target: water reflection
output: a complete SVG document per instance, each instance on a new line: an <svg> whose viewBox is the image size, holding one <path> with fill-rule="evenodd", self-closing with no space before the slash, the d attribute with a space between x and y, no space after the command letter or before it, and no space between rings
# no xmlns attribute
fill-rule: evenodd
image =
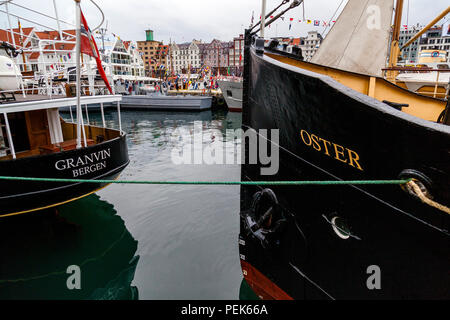
<svg viewBox="0 0 450 320"><path fill-rule="evenodd" d="M126 228L123 220L118 215L112 204L100 199L97 194L85 198L45 212L25 215L0 221L0 256L2 260L0 266L0 299L138 299L138 289L131 285L139 259L136 254L137 242ZM70 265L79 265L81 273L81 290L69 290L66 283L71 274L65 273Z"/></svg>
<svg viewBox="0 0 450 320"><path fill-rule="evenodd" d="M239 300L260 300L260 299L243 277L241 284L239 292Z"/></svg>
<svg viewBox="0 0 450 320"><path fill-rule="evenodd" d="M139 243L137 253L140 257L133 282L139 286L139 299L238 299L242 276L240 265L238 245L239 225L239 186L177 186L155 185L112 185L98 193L102 198L114 205L130 232ZM240 180L240 168L239 164L205 165L175 164L171 158L172 149L185 141L173 138L173 134L177 129L193 130L195 121L201 121L204 135L203 144L208 147L213 141L214 131L218 130L224 133L228 129L241 129L241 114L221 112L178 112L132 111L126 110L121 113L122 127L127 134L130 163L121 175L121 180L196 181L233 181ZM117 112L111 111L104 115L109 126L117 126ZM89 113L90 123L102 124L100 113ZM237 140L229 143L237 150L241 142Z"/></svg>

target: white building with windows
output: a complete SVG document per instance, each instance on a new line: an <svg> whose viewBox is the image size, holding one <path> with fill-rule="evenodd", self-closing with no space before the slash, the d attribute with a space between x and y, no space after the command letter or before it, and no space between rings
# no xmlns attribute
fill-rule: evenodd
<svg viewBox="0 0 450 320"><path fill-rule="evenodd" d="M309 31L307 37L303 38L302 43L298 46L301 48L303 56L305 61L310 61L313 56L319 48L323 40L323 38L321 34L316 31Z"/></svg>
<svg viewBox="0 0 450 320"><path fill-rule="evenodd" d="M401 53L402 57L402 61L399 61L399 63L406 64L416 64L418 60L420 48L419 50L419 44L420 40L418 39L404 49ZM417 26L407 30L400 30L399 45L401 48L405 44L420 31L421 27Z"/></svg>
<svg viewBox="0 0 450 320"><path fill-rule="evenodd" d="M34 28L24 28L22 29L13 29L14 41L12 39L10 30L6 30L0 29L0 40L24 48L24 58L21 54L15 59L22 72L26 71L41 75L51 73L57 72L64 69L75 67L75 51L76 47L75 40L76 30L62 30L62 40L60 33L56 31L39 31ZM102 36L96 34L95 39L103 60L110 68L110 72L115 75L144 76L144 63L141 55L137 48L136 43L128 41L123 41L118 37L111 34ZM87 66L87 61L91 61L91 65L95 66L95 61L87 55L83 55L83 65Z"/></svg>
<svg viewBox="0 0 450 320"><path fill-rule="evenodd" d="M442 50L447 51L447 61L450 62L450 36L443 36L442 27L434 27L429 30L421 37L419 47L419 51L426 50Z"/></svg>
<svg viewBox="0 0 450 320"><path fill-rule="evenodd" d="M199 41L195 41L189 42L191 43L175 44L175 43L170 46L169 52L166 58L166 64L169 69L173 68L174 73L188 73L189 67L192 69L197 69L201 67L201 62L200 49L198 45Z"/></svg>

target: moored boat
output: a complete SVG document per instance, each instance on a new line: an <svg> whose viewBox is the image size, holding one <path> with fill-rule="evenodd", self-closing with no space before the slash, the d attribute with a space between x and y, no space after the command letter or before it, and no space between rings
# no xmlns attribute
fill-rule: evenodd
<svg viewBox="0 0 450 320"><path fill-rule="evenodd" d="M156 110L193 111L202 111L211 109L212 97L208 96L171 96L160 94L153 94L148 95L131 95L123 97L122 104L123 108L136 109Z"/></svg>
<svg viewBox="0 0 450 320"><path fill-rule="evenodd" d="M316 61L323 57L330 59L328 64L305 62L297 56L278 50L275 43L268 43L250 32L246 31L244 81L243 130L276 129L279 133L279 141L260 135L259 140L279 147L279 170L274 176L263 175L260 169L267 165L260 163L242 165L242 181L359 180L413 179L412 185L353 185L277 186L271 187L245 186L241 187L241 213L239 247L242 270L247 283L262 299L418 299L422 298L449 299L448 250L450 243L450 119L448 102L417 94L400 87L379 76L387 57L376 56L365 65L356 63L355 57L366 43L374 55L388 51L373 43L373 39L389 39L390 18L383 29L360 30L365 37L347 38L330 51L330 36ZM350 0L332 30L335 35L343 35L349 24L362 27L366 25L366 8L376 1L363 2ZM382 8L381 17L392 10L393 1L376 2ZM245 154L248 159L249 141L243 141ZM349 70L353 63L360 68L357 72ZM401 17L401 8L398 1L396 13ZM355 55L345 58L346 49Z"/></svg>
<svg viewBox="0 0 450 320"><path fill-rule="evenodd" d="M124 131L89 125L83 125L84 136L81 140L81 146L77 146L77 124L63 121L59 116L58 107L64 107L76 104L76 98L67 98L63 99L44 100L3 104L1 110L4 115L1 120L2 134L4 141L4 154L0 159L0 176L81 179L115 179L129 162L126 140L126 135ZM0 216L10 216L55 206L84 197L106 186L106 184L82 183L39 182L35 181L12 181L0 180ZM110 103L120 101L121 96L82 97L82 103Z"/></svg>
<svg viewBox="0 0 450 320"><path fill-rule="evenodd" d="M242 112L242 94L243 90L242 79L235 80L231 79L223 79L217 81L222 92L224 98L228 107L228 110L232 112Z"/></svg>
<svg viewBox="0 0 450 320"><path fill-rule="evenodd" d="M81 179L77 182L25 181L0 179L0 217L5 217L42 210L76 200L91 194L108 185L104 183L86 183L81 180L100 179L108 180L115 179L129 163L125 132L121 128L120 107L121 95L112 95L82 96L82 77L81 52L95 58L101 77L112 94L112 92L102 66L99 53L93 41L92 35L82 14L79 1L75 1L77 21L76 36L76 70L75 97L69 98L52 97L52 88L47 86L46 95L26 94L22 84L22 96L15 99L8 99L0 107L2 115L0 119L2 144L0 159L0 176L11 179L20 178ZM104 118L102 127L89 125L88 109L83 113L82 105L99 105L117 103L118 117L118 130L107 128ZM71 122L66 122L60 117L58 108L66 108L76 105L76 120L71 111ZM0 92L10 93L18 90L21 79L17 79L17 88ZM15 46L9 47L15 54L19 51ZM36 92L43 92L40 88L36 88ZM13 37L14 32L11 27L10 32ZM11 1L3 3L7 6ZM9 63L15 64L12 59Z"/></svg>

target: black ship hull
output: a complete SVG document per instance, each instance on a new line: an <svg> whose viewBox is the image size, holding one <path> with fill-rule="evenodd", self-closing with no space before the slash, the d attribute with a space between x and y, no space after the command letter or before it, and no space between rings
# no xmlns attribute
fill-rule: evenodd
<svg viewBox="0 0 450 320"><path fill-rule="evenodd" d="M95 145L73 150L12 160L5 160L0 163L0 176L72 179L92 179L111 180L116 179L129 163L127 144L125 134L116 138ZM63 204L86 196L103 188L108 184L78 182L74 183L58 182L18 181L0 180L0 217L12 216L24 213L32 212Z"/></svg>
<svg viewBox="0 0 450 320"><path fill-rule="evenodd" d="M266 208L277 201L278 221L270 221L277 228L264 237L250 226L249 217L264 187L242 186L241 191L241 224L239 245L242 270L246 280L261 299L419 299L427 298L450 299L449 257L450 239L450 215L426 204L406 192L398 185L364 186L347 185L343 186L271 186L275 200L266 195ZM377 180L424 177L436 201L448 206L450 202L450 127L415 118L350 89L328 77L283 64L263 54L263 48L255 48L247 36L246 42L244 83L243 130L279 129L279 169L277 174L269 176L261 175L262 163L248 164L249 142L243 140L246 161L242 168L242 181L319 180Z"/></svg>

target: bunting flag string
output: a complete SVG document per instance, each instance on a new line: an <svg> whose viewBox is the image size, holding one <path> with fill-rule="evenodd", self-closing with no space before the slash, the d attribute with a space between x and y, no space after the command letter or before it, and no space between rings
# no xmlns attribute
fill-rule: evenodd
<svg viewBox="0 0 450 320"><path fill-rule="evenodd" d="M282 20L280 21L289 21L289 29L291 29L293 21L294 22L309 24L313 24L316 27L320 27L321 25L327 27L325 26L330 26L336 22L336 20L331 21L327 21L319 19L304 19L306 18L301 19L297 19L293 17L286 19L287 18L283 16L279 18ZM273 14L271 17L270 15L270 19L272 19L274 18ZM261 15L260 18L261 20Z"/></svg>
<svg viewBox="0 0 450 320"><path fill-rule="evenodd" d="M305 18L301 19L301 18L297 19L293 17L287 18L283 16L279 18L284 22L287 21L289 22L289 31L293 27L293 23L297 22L298 23L311 24L315 27L330 27L336 23L336 20L324 21L326 20L316 19L307 19ZM410 26L406 25L402 25L402 29L405 30L413 30L415 31L419 29L421 29L414 25ZM274 18L273 14L270 18L270 20Z"/></svg>

